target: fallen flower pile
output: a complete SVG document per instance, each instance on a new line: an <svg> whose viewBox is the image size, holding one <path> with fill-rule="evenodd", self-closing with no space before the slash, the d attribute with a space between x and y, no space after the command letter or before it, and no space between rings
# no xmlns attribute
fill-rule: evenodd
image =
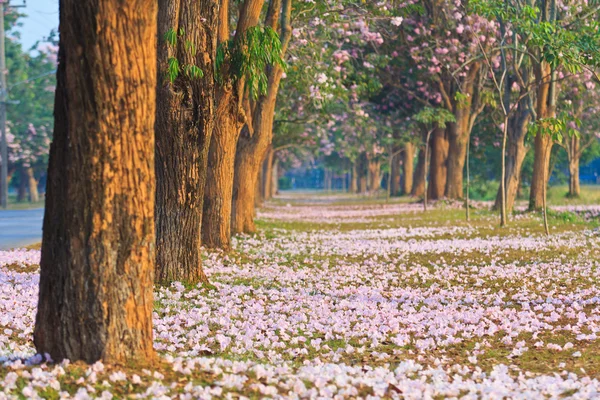
<svg viewBox="0 0 600 400"><path fill-rule="evenodd" d="M543 236L538 215L523 216L509 229L496 229L496 217L482 213L469 224L440 210L427 215L413 212L412 205L395 204L387 207L405 212L396 226L385 228L367 227L381 217L382 205L353 205L271 206L271 218L284 214L289 222L303 214L308 221L317 220L334 208L339 215L361 211L365 229L341 225L335 228L318 224L300 229L268 229L255 236L236 238L233 254L209 253L204 266L214 288L188 287L178 283L155 291L155 347L161 356L161 367L137 370L76 363L47 364L35 353L31 341L37 297L38 272L29 272L40 256L36 251L0 252L0 377L0 398L183 398L403 398L412 399L450 397L471 398L592 398L600 396L600 284L600 238L585 224L565 226L548 238Z"/></svg>

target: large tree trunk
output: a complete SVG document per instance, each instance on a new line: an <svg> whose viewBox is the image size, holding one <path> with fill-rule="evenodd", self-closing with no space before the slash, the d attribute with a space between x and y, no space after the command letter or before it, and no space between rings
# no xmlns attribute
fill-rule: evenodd
<svg viewBox="0 0 600 400"><path fill-rule="evenodd" d="M246 118L243 110L242 103L245 84L245 78L235 78L229 58L225 62L221 72L224 76L222 84L217 87L215 125L209 151L207 182L205 190L204 207L202 226L202 234L203 244L211 248L221 248L228 249L230 245L232 218L232 205L236 151L237 145L241 130L246 122ZM240 13L234 40L237 46L242 46L246 31L251 27L257 25L264 0L245 0L240 6ZM230 39L229 32L229 1L222 1L219 16L219 28L218 41L224 45ZM256 177L252 182L251 196L246 200L253 205L255 200L254 191L256 184Z"/></svg>
<svg viewBox="0 0 600 400"><path fill-rule="evenodd" d="M570 145L568 149L569 155L569 197L580 197L580 189L579 170L581 153L580 150L581 147L580 142L580 138L575 135L565 139L570 141Z"/></svg>
<svg viewBox="0 0 600 400"><path fill-rule="evenodd" d="M118 0L60 0L60 40L56 90L54 139L51 146L42 243L39 300L33 341L39 354L49 354L56 362L65 359L93 362L100 360L111 362L146 362L154 359L152 332L153 285L155 253L154 209L155 185L154 162L154 136L156 77L157 2L153 0L122 1Z"/></svg>
<svg viewBox="0 0 600 400"><path fill-rule="evenodd" d="M425 180L426 182L425 171L426 163L424 146L418 151L418 156L417 165L415 171L414 170L413 186L412 190L410 194L416 197L423 196L425 189Z"/></svg>
<svg viewBox="0 0 600 400"><path fill-rule="evenodd" d="M521 180L521 173L523 162L529 148L525 144L525 140L531 118L531 114L528 109L528 99L524 97L519 104L516 113L509 119L508 134L508 139L506 159L506 173L505 177L506 197L506 212L510 213L514 207L514 203L517 197ZM494 209L501 210L502 193L501 186L498 190L496 200L494 205Z"/></svg>
<svg viewBox="0 0 600 400"><path fill-rule="evenodd" d="M202 267L201 253L202 239L201 233L203 204L209 146L213 128L214 100L214 63L216 52L217 0L160 0L158 23L158 74L156 130L156 168L157 180L156 203L156 281L162 283L174 281L184 281L189 283L208 282ZM204 71L204 78L192 78L182 73L171 83L167 78L168 62L171 57L178 59L182 65L196 65ZM172 29L185 32L174 47L169 46L164 38L167 32ZM197 50L195 55L188 51L187 42L192 43Z"/></svg>
<svg viewBox="0 0 600 400"><path fill-rule="evenodd" d="M414 167L415 145L412 143L408 142L404 144L404 149L402 153L403 181L402 179L403 186L402 190L403 194L408 195L412 192L413 185Z"/></svg>
<svg viewBox="0 0 600 400"><path fill-rule="evenodd" d="M38 183L37 179L35 177L34 172L32 167L28 167L27 169L26 167L27 182L29 195L29 201L33 203L39 202L39 198Z"/></svg>
<svg viewBox="0 0 600 400"><path fill-rule="evenodd" d="M530 193L529 210L538 210L543 207L545 190L549 177L549 169L550 157L553 144L551 136L539 133L535 136L534 145L534 162ZM552 106L551 79L552 72L550 67L547 63L543 62L535 68L536 74L536 79L538 83L536 113L538 119L543 119L555 117L555 108Z"/></svg>
<svg viewBox="0 0 600 400"><path fill-rule="evenodd" d="M446 128L437 128L432 135L430 148L431 152L428 191L428 196L429 200L435 200L443 198L445 194L447 175L447 166L449 146Z"/></svg>
<svg viewBox="0 0 600 400"><path fill-rule="evenodd" d="M397 154L393 156L391 163L391 175L390 182L391 186L390 191L390 195L395 196L399 195L401 192L401 182L400 165L401 155Z"/></svg>
<svg viewBox="0 0 600 400"><path fill-rule="evenodd" d="M259 168L267 150L271 144L273 132L273 122L277 97L280 83L284 71L280 65L272 65L267 70L268 80L266 94L257 99L252 116L252 130L245 131L240 137L237 148L235 166L232 217L232 232L237 233L252 233L256 230L254 222L255 211L251 200L254 196L255 185L248 184L256 182ZM291 36L290 20L291 16L291 0L283 0L283 7L281 0L270 0L265 25L276 31L281 16L281 25L280 36L282 44L282 54L286 53Z"/></svg>

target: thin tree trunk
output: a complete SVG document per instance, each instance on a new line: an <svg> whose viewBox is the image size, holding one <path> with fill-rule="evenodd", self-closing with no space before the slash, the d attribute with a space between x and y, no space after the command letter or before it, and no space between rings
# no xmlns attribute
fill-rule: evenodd
<svg viewBox="0 0 600 400"><path fill-rule="evenodd" d="M430 147L431 153L429 177L428 194L429 199L436 200L443 198L445 194L447 174L447 165L449 145L445 128L436 128L431 138L431 143Z"/></svg>
<svg viewBox="0 0 600 400"><path fill-rule="evenodd" d="M568 150L569 156L569 197L579 197L581 192L580 187L579 173L581 152L580 151L580 138L574 135L573 137L567 138L571 143Z"/></svg>
<svg viewBox="0 0 600 400"><path fill-rule="evenodd" d="M411 196L418 197L422 196L425 192L426 180L425 168L426 170L425 153L424 145L419 151L418 156L417 165L413 175L413 187L411 192Z"/></svg>
<svg viewBox="0 0 600 400"><path fill-rule="evenodd" d="M397 154L393 156L391 164L391 169L390 196L396 196L401 194L401 170L400 165L401 155Z"/></svg>
<svg viewBox="0 0 600 400"><path fill-rule="evenodd" d="M27 190L28 182L27 175L25 167L19 167L19 185L17 193L17 202L24 202L27 198Z"/></svg>
<svg viewBox="0 0 600 400"><path fill-rule="evenodd" d="M272 174L273 176L274 156L275 154L271 146L267 152L265 159L263 163L263 172L262 179L263 184L262 186L264 200L268 200L272 197L273 191L272 187L273 183Z"/></svg>
<svg viewBox="0 0 600 400"><path fill-rule="evenodd" d="M38 182L35 178L33 168L29 167L26 170L27 182L29 194L29 201L33 203L39 202Z"/></svg>
<svg viewBox="0 0 600 400"><path fill-rule="evenodd" d="M272 170L270 178L272 182L271 185L271 189L270 198L273 198L279 191L278 186L279 188L279 159L276 157L274 157L272 168Z"/></svg>
<svg viewBox="0 0 600 400"><path fill-rule="evenodd" d="M56 90L54 139L51 146L42 244L39 301L33 340L39 354L49 354L55 362L67 359L92 363L98 360L117 363L150 361L154 359L152 324L155 232L154 227L154 135L156 80L157 1L151 0L123 1L119 0L60 0L60 40Z"/></svg>
<svg viewBox="0 0 600 400"><path fill-rule="evenodd" d="M534 147L534 162L530 193L529 210L538 210L543 207L544 199L544 188L547 184L546 180L549 175L548 170L549 169L550 157L553 144L552 139L549 135L539 133L535 136ZM552 99L551 88L552 72L550 67L547 63L543 62L536 69L536 79L538 82L536 114L538 119L550 118L555 116L555 110L550 104Z"/></svg>
<svg viewBox="0 0 600 400"><path fill-rule="evenodd" d="M408 195L412 192L413 188L414 166L415 151L416 147L413 143L407 142L404 146L403 152L401 154L402 158L403 178L403 182L402 194Z"/></svg>
<svg viewBox="0 0 600 400"><path fill-rule="evenodd" d="M354 161L352 164L351 176L350 181L349 192L352 193L358 193L359 176L358 175L357 161Z"/></svg>
<svg viewBox="0 0 600 400"><path fill-rule="evenodd" d="M204 194L207 170L208 152L213 129L214 101L214 60L216 55L217 5L216 0L160 0L158 23L158 74L156 130L156 172L157 180L156 203L156 281L163 284L175 281L183 281L188 283L207 282L202 266L201 252L202 240L201 232ZM168 64L171 57L178 59L182 65L196 65L204 71L204 78L192 78L182 73L171 83L167 78ZM178 40L175 46L169 46L164 38L169 30L186 32ZM199 53L193 55L188 49L188 42L193 44Z"/></svg>

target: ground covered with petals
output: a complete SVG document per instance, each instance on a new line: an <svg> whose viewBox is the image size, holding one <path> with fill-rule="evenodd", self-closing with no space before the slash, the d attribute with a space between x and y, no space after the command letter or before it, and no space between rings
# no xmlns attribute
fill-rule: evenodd
<svg viewBox="0 0 600 400"><path fill-rule="evenodd" d="M209 253L204 265L212 286L197 287L176 283L155 290L155 345L162 361L149 369L123 366L42 363L31 342L37 297L39 251L23 250L0 253L0 398L269 398L600 398L600 237L596 230L598 209L558 209L551 213L552 235L545 237L539 215L515 214L508 228L498 228L498 217L486 210L474 210L469 223L458 206L440 204L425 215L419 205L396 201L389 204L336 196L320 196L315 199L296 197L278 199L259 212L259 234L236 238L231 254Z"/></svg>

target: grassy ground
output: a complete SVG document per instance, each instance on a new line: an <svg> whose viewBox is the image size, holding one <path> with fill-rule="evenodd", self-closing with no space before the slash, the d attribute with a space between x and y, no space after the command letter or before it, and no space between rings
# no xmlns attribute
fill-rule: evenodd
<svg viewBox="0 0 600 400"><path fill-rule="evenodd" d="M176 285L155 290L155 345L163 360L145 372L139 366L113 366L92 375L90 368L80 363L65 368L66 373L53 376L60 384L60 390L44 385L37 393L46 398L59 398L60 391L73 395L79 391L109 392L118 398L136 395L151 397L187 395L201 398L200 391L216 390L213 397L245 395L250 398L284 397L356 398L374 394L384 398L442 398L471 393L479 397L514 397L528 393L529 398L589 396L585 389L600 383L588 380L600 378L600 347L594 335L600 331L600 239L594 231L598 224L569 213L550 213L551 237L545 237L540 215L514 213L508 227L500 228L496 213L474 209L468 222L463 210L441 205L425 213L414 209L406 199L385 200L344 195L307 193L294 195L284 194L259 212L258 234L238 237L231 253L207 253L204 264L212 287ZM19 297L28 285L35 285L36 267L16 262L0 267L6 273L4 296L13 296L27 307L18 313L0 304L0 314L15 317L0 323L0 355L15 352L11 347L31 351L30 332L36 300ZM34 379L20 372L16 385L22 399L24 389L33 385ZM0 388L10 372L21 370L0 366ZM497 378L500 367L507 366L507 377ZM11 330L3 346L1 336ZM183 368L173 358L182 357ZM113 374L123 372L125 381ZM193 360L188 372L181 372ZM586 200L594 197L586 191Z"/></svg>

